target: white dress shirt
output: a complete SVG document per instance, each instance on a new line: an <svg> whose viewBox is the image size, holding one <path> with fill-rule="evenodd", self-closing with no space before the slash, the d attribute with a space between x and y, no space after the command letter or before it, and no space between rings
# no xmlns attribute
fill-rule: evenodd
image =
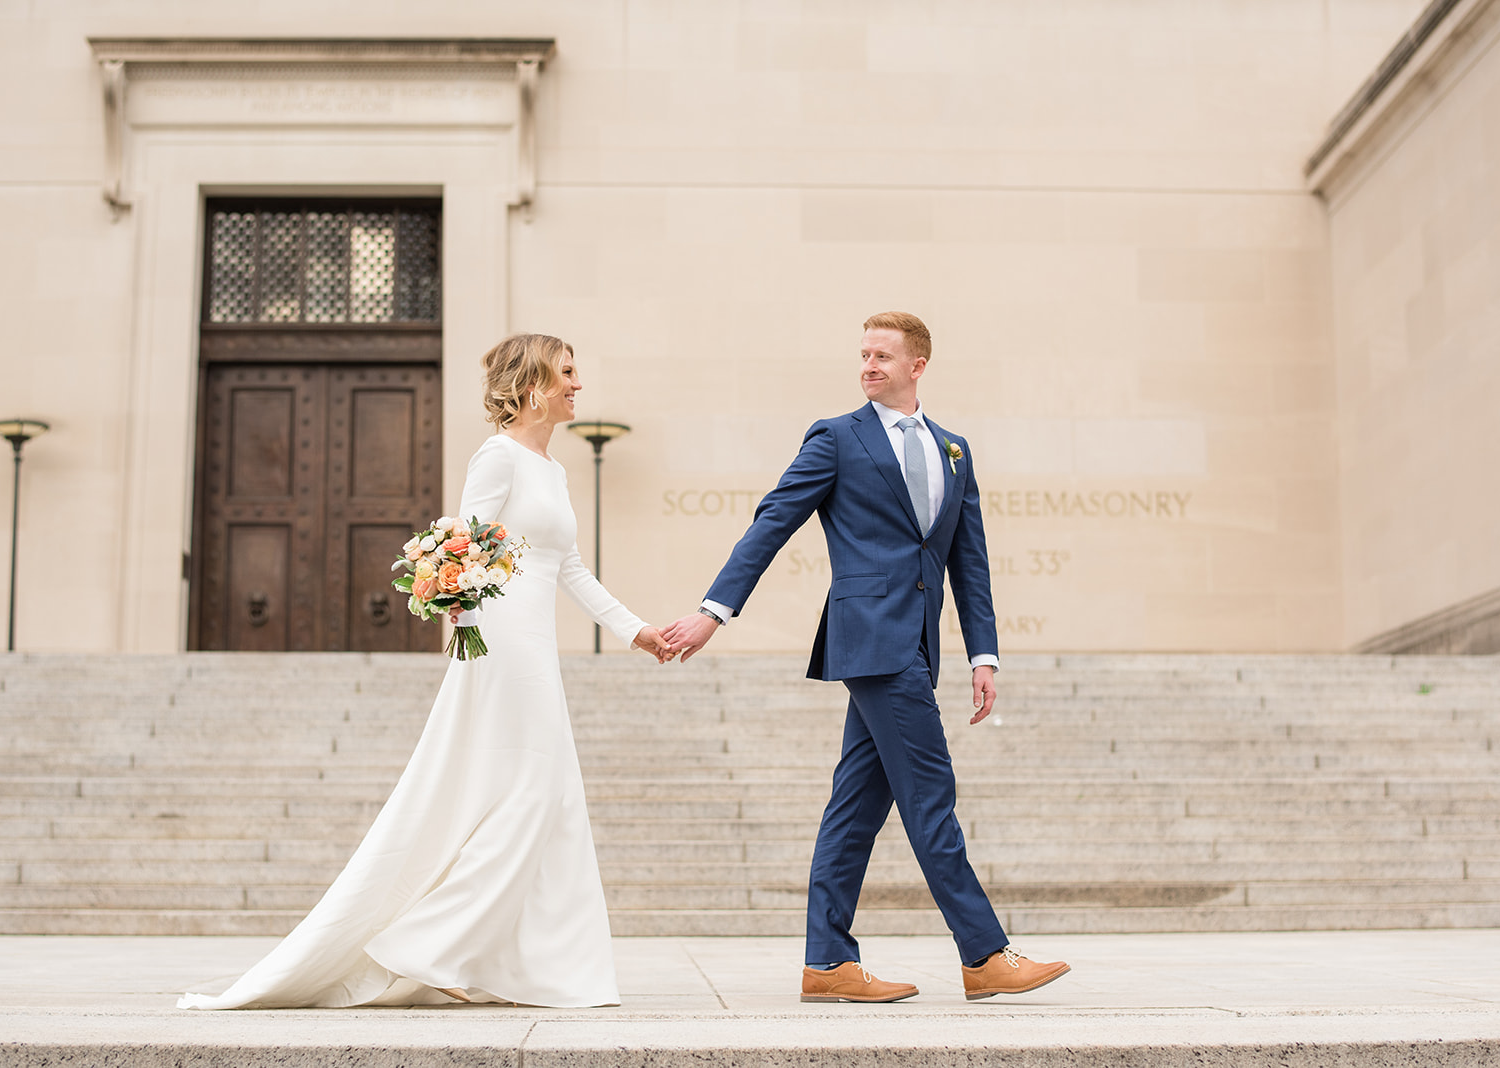
<svg viewBox="0 0 1500 1068"><path fill-rule="evenodd" d="M926 421L919 401L914 417L919 421L915 431L922 445L926 460L926 466L929 508L923 527L929 529L938 514L944 499L944 478L941 467L943 460L937 443ZM904 432L897 424L905 415L878 402L871 401L872 406L886 431L904 479L906 475Z"/></svg>

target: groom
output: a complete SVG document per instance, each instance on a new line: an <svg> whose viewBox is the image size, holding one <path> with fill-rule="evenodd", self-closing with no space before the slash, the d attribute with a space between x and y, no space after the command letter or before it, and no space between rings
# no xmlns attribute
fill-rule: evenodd
<svg viewBox="0 0 1500 1068"><path fill-rule="evenodd" d="M1028 961L1013 951L966 857L964 838L953 809L956 785L935 697L944 573L950 576L964 641L971 658L975 725L988 715L995 700L996 634L980 502L965 441L929 419L917 400L917 386L931 356L931 335L917 316L889 311L865 320L860 382L868 403L852 413L815 422L776 488L766 495L697 612L673 623L663 635L685 662L740 610L776 553L815 510L820 515L830 555L832 584L812 651L808 677L843 681L850 694L841 756L817 838L810 876L802 1001L886 1002L916 995L916 986L880 981L860 967L857 943L849 931L874 840L895 801L928 885L957 942L968 999L1032 990L1063 975L1069 965Z"/></svg>

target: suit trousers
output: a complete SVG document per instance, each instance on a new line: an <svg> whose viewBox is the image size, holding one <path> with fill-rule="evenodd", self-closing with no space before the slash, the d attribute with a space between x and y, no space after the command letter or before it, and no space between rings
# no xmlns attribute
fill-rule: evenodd
<svg viewBox="0 0 1500 1068"><path fill-rule="evenodd" d="M845 679L850 694L841 757L834 773L831 797L822 818L810 872L805 963L819 968L831 963L859 960L858 943L849 932L873 845L894 801L929 888L955 939L962 961L969 962L1001 949L1009 942L968 860L963 833L954 811L956 783L932 685L925 642L913 664L898 674Z"/></svg>

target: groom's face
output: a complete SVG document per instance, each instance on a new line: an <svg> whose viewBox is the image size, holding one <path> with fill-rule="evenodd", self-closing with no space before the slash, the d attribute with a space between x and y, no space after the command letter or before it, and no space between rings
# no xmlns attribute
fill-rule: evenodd
<svg viewBox="0 0 1500 1068"><path fill-rule="evenodd" d="M925 368L926 360L913 358L909 351L905 336L901 331L887 328L872 328L864 332L861 349L861 385L867 398L894 408L905 410L915 401L917 382Z"/></svg>

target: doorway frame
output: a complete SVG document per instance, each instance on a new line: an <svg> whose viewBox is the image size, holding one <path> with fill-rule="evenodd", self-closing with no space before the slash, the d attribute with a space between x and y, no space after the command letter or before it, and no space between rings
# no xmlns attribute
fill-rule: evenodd
<svg viewBox="0 0 1500 1068"><path fill-rule="evenodd" d="M125 408L120 509L122 528L114 592L118 650L133 652L175 652L187 649L189 589L184 561L191 546L198 410L200 313L206 200L211 197L426 197L442 199L442 400L443 500L458 500L467 458L488 433L478 389L478 357L506 332L509 320L508 263L511 207L530 206L530 100L539 63L552 55L552 41L522 42L532 49L434 53L444 42L377 42L374 51L310 45L296 57L270 63L215 42L185 42L135 61L123 44L95 39L106 97L106 122L118 115L120 225L133 227L135 240L133 319Z"/></svg>

